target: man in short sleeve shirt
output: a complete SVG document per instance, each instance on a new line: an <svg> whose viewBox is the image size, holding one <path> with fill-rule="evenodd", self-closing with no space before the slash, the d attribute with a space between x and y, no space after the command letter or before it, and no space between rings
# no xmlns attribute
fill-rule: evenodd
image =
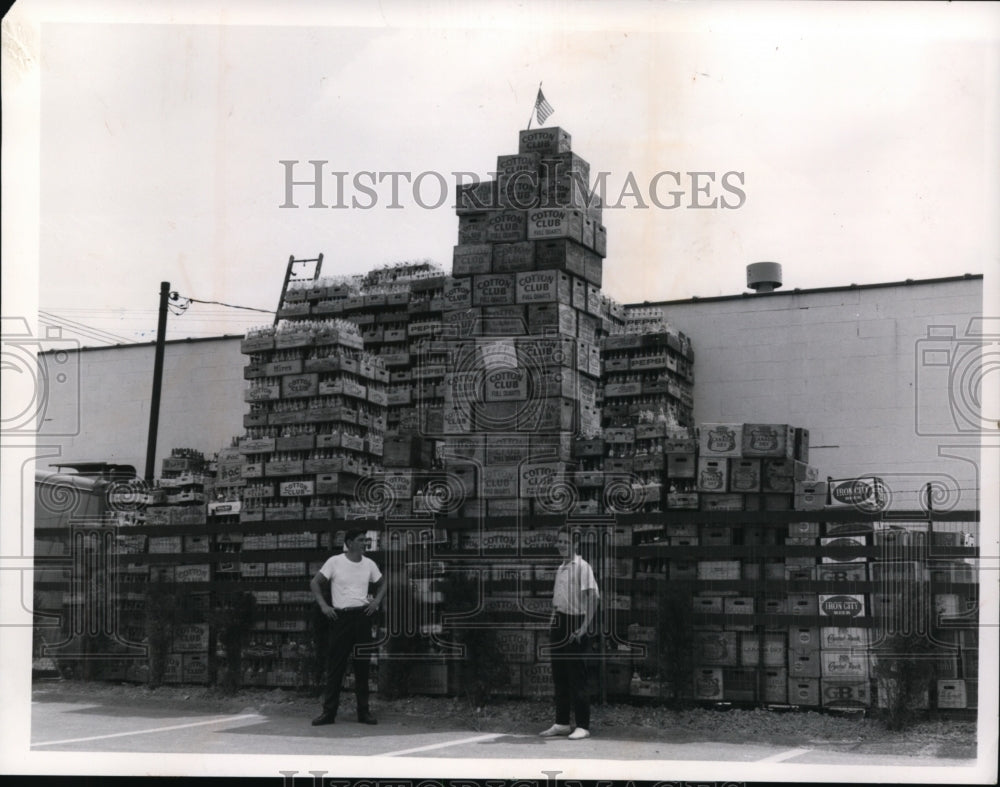
<svg viewBox="0 0 1000 787"><path fill-rule="evenodd" d="M591 566L579 554L579 534L565 529L557 536L557 546L564 561L556 572L553 595L553 615L550 630L552 667L556 709L556 723L540 735L546 737L566 735L574 740L590 737L590 712L585 655L588 649L588 632L596 610L599 592ZM570 727L570 714L571 708L576 722L576 730Z"/></svg>
<svg viewBox="0 0 1000 787"><path fill-rule="evenodd" d="M358 721L367 724L377 724L369 709L369 655L356 653L356 648L372 642L372 616L378 611L385 593L385 584L383 576L374 561L363 554L369 543L365 531L355 529L346 531L344 538L344 552L333 556L327 560L310 582L311 589L323 614L330 622L329 642L322 713L311 722L315 726L334 723L339 705L341 687L349 658L353 658ZM371 585L375 585L375 596L371 597L368 592Z"/></svg>

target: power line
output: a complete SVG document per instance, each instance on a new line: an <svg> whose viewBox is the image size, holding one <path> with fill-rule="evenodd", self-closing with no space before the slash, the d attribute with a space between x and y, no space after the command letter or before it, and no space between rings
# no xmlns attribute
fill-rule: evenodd
<svg viewBox="0 0 1000 787"><path fill-rule="evenodd" d="M63 327L94 340L103 341L110 343L127 343L131 340L116 334L96 328L47 312L39 311L39 321L44 325Z"/></svg>
<svg viewBox="0 0 1000 787"><path fill-rule="evenodd" d="M270 314L274 314L275 310L267 310L254 307L250 307L230 304L212 300L202 300L186 296L182 296L175 292L170 292L170 299L173 303L172 305L179 309L182 314L191 303L195 303L222 306L228 308L245 310ZM184 300L187 303L179 303Z"/></svg>

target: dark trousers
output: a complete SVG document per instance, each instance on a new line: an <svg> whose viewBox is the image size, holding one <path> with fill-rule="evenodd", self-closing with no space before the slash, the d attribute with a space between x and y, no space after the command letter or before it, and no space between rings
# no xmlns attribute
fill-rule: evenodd
<svg viewBox="0 0 1000 787"><path fill-rule="evenodd" d="M582 625L585 616L573 616L555 612L555 626L551 630L551 663L554 687L556 710L556 723L566 725L570 724L570 712L572 708L577 727L590 728L590 705L587 687L587 670L584 655L588 649L588 639L585 635L580 642L572 640L570 635Z"/></svg>
<svg viewBox="0 0 1000 787"><path fill-rule="evenodd" d="M328 643L326 673L326 682L322 700L324 713L336 714L339 707L340 693L349 658L353 660L353 668L358 715L367 713L369 709L369 668L370 654L356 654L355 648L372 642L372 626L373 618L366 613L363 607L354 609L337 611L337 619L328 621L330 626Z"/></svg>

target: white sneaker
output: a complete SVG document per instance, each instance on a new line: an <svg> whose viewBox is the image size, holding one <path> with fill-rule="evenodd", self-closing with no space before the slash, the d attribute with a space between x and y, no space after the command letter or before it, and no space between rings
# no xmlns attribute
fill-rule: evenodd
<svg viewBox="0 0 1000 787"><path fill-rule="evenodd" d="M570 725L554 724L549 728L538 734L542 737L565 736L570 735L571 729Z"/></svg>
<svg viewBox="0 0 1000 787"><path fill-rule="evenodd" d="M578 727L567 737L571 740L575 740L584 739L590 737L590 733L587 729Z"/></svg>

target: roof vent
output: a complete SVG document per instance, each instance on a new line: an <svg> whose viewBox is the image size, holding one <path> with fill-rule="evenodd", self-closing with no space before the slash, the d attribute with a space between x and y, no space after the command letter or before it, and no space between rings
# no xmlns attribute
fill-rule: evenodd
<svg viewBox="0 0 1000 787"><path fill-rule="evenodd" d="M781 264L774 262L758 262L747 265L747 286L759 293L764 292L771 292L782 286L782 273Z"/></svg>

